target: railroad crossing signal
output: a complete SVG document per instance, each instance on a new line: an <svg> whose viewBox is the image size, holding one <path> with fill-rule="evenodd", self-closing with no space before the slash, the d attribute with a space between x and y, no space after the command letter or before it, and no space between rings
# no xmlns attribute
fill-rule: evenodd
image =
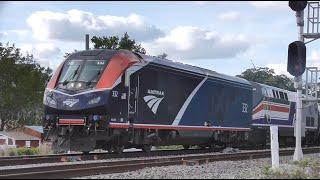
<svg viewBox="0 0 320 180"><path fill-rule="evenodd" d="M295 41L291 43L290 43L288 47L288 56L287 71L292 75L296 77L300 76L305 72L306 64L306 47L304 43L304 42L299 41Z"/></svg>
<svg viewBox="0 0 320 180"><path fill-rule="evenodd" d="M307 1L289 1L289 6L292 10L296 12L296 16L297 24L299 31L299 35L298 37L299 41L295 41L289 44L288 51L288 64L287 69L289 73L295 76L295 85L297 89L296 100L296 118L295 129L296 145L294 154L293 159L296 160L300 160L303 158L303 154L301 146L302 116L302 80L301 75L304 73L306 64L306 48L304 42L303 30L304 24L304 10L307 4Z"/></svg>
<svg viewBox="0 0 320 180"><path fill-rule="evenodd" d="M304 10L304 9L307 5L307 1L289 1L289 7L294 11L298 11L296 12L300 11Z"/></svg>

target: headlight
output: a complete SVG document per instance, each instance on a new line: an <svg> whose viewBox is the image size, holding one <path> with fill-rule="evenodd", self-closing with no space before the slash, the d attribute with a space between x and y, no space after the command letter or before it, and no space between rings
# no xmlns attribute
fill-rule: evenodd
<svg viewBox="0 0 320 180"><path fill-rule="evenodd" d="M95 104L99 103L99 102L101 99L100 95L99 97L92 99L87 103L90 105Z"/></svg>
<svg viewBox="0 0 320 180"><path fill-rule="evenodd" d="M69 89L73 89L75 87L75 83L73 82L72 82L68 84L67 87Z"/></svg>
<svg viewBox="0 0 320 180"><path fill-rule="evenodd" d="M78 89L82 88L82 83L80 82L79 81L76 85L76 89Z"/></svg>
<svg viewBox="0 0 320 180"><path fill-rule="evenodd" d="M95 121L99 121L100 120L100 116L98 115L93 115L93 120Z"/></svg>

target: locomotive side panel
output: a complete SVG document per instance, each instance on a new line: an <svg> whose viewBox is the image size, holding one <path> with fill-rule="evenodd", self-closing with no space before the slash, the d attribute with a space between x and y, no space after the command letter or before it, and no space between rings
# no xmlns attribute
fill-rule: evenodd
<svg viewBox="0 0 320 180"><path fill-rule="evenodd" d="M241 86L240 84L233 84L229 82L224 82L223 80L211 79L209 78L203 85L196 94L190 103L188 108L183 116L180 124L187 125L191 125L196 123L196 125L201 126L208 123L216 127L244 128L248 128L251 122L252 100L252 91L250 87ZM203 112L201 113L193 113L195 112Z"/></svg>
<svg viewBox="0 0 320 180"><path fill-rule="evenodd" d="M181 107L192 92L201 81L201 77L187 76L183 73L164 68L148 66L137 72L139 84L138 107L137 117L134 123L141 124L168 125L172 124Z"/></svg>

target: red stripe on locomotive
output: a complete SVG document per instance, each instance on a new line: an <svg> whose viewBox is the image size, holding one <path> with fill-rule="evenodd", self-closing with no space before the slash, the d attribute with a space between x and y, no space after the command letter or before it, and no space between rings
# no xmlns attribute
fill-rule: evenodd
<svg viewBox="0 0 320 180"><path fill-rule="evenodd" d="M96 86L97 89L104 88L111 88L116 81L122 74L123 72L133 64L139 61L140 60L136 57L130 54L121 52L113 56L108 64L101 77Z"/></svg>
<svg viewBox="0 0 320 180"><path fill-rule="evenodd" d="M286 107L284 107L273 105L269 105L270 111L274 111L288 113L290 112L290 109ZM264 106L269 106L266 104L260 104L253 112L253 114L257 114L255 113L259 112L264 109Z"/></svg>
<svg viewBox="0 0 320 180"><path fill-rule="evenodd" d="M59 76L64 63L61 63L58 67L54 74L50 80L47 87L49 89L54 89L55 87Z"/></svg>

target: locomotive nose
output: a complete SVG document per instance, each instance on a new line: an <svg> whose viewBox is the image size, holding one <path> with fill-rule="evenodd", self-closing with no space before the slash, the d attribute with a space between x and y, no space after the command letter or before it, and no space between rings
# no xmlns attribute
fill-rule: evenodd
<svg viewBox="0 0 320 180"><path fill-rule="evenodd" d="M63 112L70 111L81 111L86 112L87 110L91 110L95 111L97 109L106 108L107 103L107 99L109 92L108 90L102 91L88 91L76 94L66 94L66 93L55 90L56 91L46 92L45 96L44 101L45 106L49 107L50 109Z"/></svg>

